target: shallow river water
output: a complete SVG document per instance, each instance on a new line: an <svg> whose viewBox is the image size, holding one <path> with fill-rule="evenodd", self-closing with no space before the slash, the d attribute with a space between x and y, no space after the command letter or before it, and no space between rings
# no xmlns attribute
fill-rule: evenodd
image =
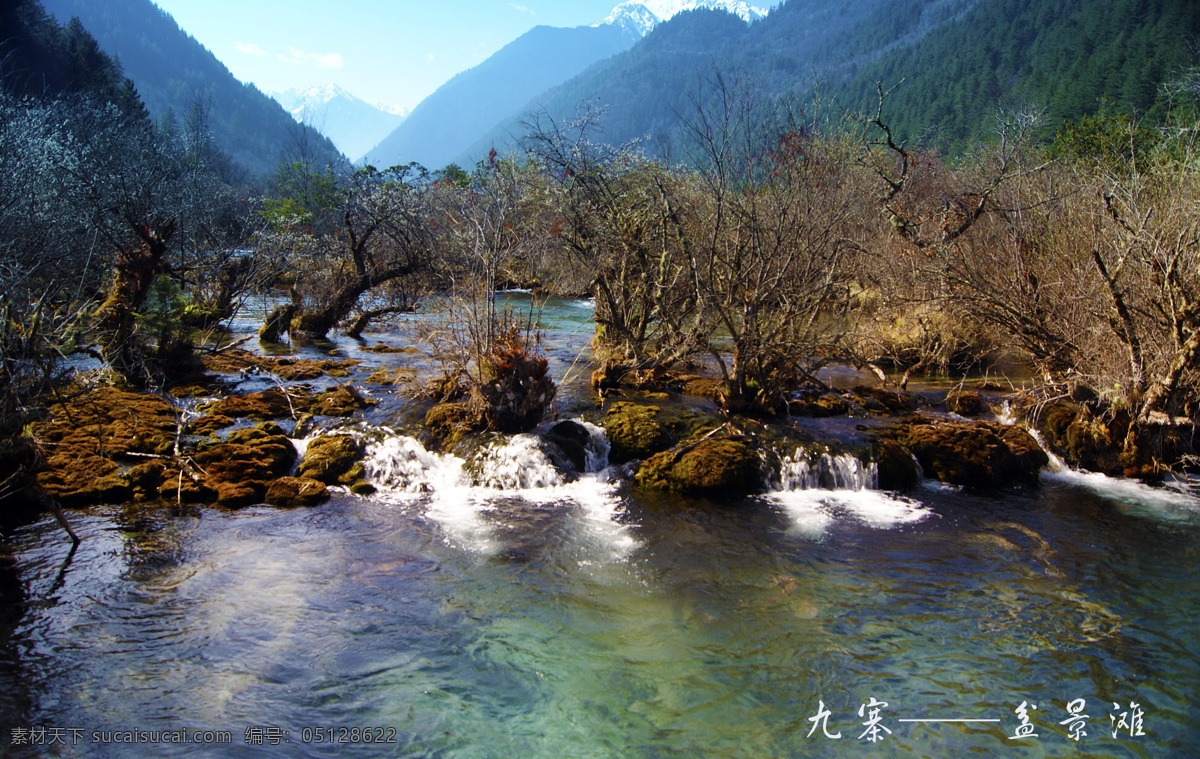
<svg viewBox="0 0 1200 759"><path fill-rule="evenodd" d="M1188 494L1062 471L1044 473L1038 493L977 496L930 484L904 496L867 490L787 490L741 501L709 502L640 493L605 465L598 435L590 473L570 483L546 474L517 440L495 455L493 488L465 484L453 459L428 454L409 438L393 434L372 447L371 472L381 491L369 498L340 494L316 509L99 507L71 513L82 543L74 553L50 519L19 529L11 538L28 609L0 650L0 756L709 757L866 756L1185 756L1200 753L1200 630L1200 501Z"/></svg>

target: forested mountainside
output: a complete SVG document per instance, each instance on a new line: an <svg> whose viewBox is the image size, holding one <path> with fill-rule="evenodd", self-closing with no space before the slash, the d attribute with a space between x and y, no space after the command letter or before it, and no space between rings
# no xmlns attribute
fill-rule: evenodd
<svg viewBox="0 0 1200 759"><path fill-rule="evenodd" d="M1164 112L1157 99L1159 86L1195 59L1187 44L1200 33L1200 5L1186 0L912 0L893 2L871 0L849 6L824 0L790 0L750 26L726 13L701 10L683 13L662 24L627 52L597 64L536 100L554 120L569 119L583 102L605 109L605 140L616 143L644 137L659 145L673 141L703 82L718 72L728 81L750 82L761 98L789 98L802 109L810 109L818 93L829 117L875 109L878 82L888 87L904 80L888 98L886 114L900 137L923 140L951 153L990 127L997 107L1046 108L1048 137L1063 123L1104 109L1155 118ZM519 116L498 125L459 160L483 154L491 146L508 146L521 131Z"/></svg>
<svg viewBox="0 0 1200 759"><path fill-rule="evenodd" d="M305 158L315 165L341 165L345 160L329 140L297 124L281 105L250 84L241 84L217 58L149 0L44 0L43 5L63 23L76 16L94 36L103 50L117 58L125 75L133 81L152 118L158 120L166 116L181 119L198 100L207 106L210 127L217 144L251 174L261 177L273 172L282 160L296 160L298 148L309 153Z"/></svg>
<svg viewBox="0 0 1200 759"><path fill-rule="evenodd" d="M145 109L132 82L124 77L118 62L102 50L95 39L78 20L73 20L64 26L56 23L35 0L18 0L0 6L0 83L5 93L15 96L55 97L82 93L100 100L118 103L127 111L144 113Z"/></svg>

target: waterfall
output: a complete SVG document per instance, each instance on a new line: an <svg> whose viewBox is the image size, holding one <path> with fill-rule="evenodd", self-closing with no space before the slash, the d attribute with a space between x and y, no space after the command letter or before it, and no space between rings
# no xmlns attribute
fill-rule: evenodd
<svg viewBox="0 0 1200 759"><path fill-rule="evenodd" d="M834 456L828 453L822 453L813 460L805 450L801 449L792 455L781 459L779 490L851 490L876 489L878 480L877 465L873 462L864 462L850 454L841 454Z"/></svg>
<svg viewBox="0 0 1200 759"><path fill-rule="evenodd" d="M865 462L851 454L813 453L800 449L781 460L776 489L765 497L782 507L791 520L791 531L812 539L822 539L834 523L841 521L850 521L881 529L891 528L927 518L932 512L918 502L901 495L877 490L878 470L875 462Z"/></svg>
<svg viewBox="0 0 1200 759"><path fill-rule="evenodd" d="M480 445L467 459L451 454L433 453L411 436L391 434L369 444L363 461L367 479L378 488L377 498L421 509L424 516L440 524L450 541L487 555L505 549L505 539L536 540L533 514L555 513L593 553L598 551L608 558L623 558L637 543L622 520L625 508L617 492L619 477L612 476L608 462L609 445L602 428L579 420L574 420L589 432L584 447L585 473L567 472L555 466L540 435L531 433L496 438Z"/></svg>

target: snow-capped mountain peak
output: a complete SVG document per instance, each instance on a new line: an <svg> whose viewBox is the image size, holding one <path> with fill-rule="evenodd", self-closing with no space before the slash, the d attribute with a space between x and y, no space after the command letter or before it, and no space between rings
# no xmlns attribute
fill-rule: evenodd
<svg viewBox="0 0 1200 759"><path fill-rule="evenodd" d="M655 26L681 12L702 8L724 10L740 17L748 23L765 17L769 11L752 5L744 0L626 0L614 8L607 18L595 25L615 24L644 36Z"/></svg>
<svg viewBox="0 0 1200 759"><path fill-rule="evenodd" d="M361 156L398 126L408 114L408 109L395 106L374 106L335 84L331 83L325 85L290 89L282 93L271 94L299 122L309 125L329 137L340 150L353 160Z"/></svg>

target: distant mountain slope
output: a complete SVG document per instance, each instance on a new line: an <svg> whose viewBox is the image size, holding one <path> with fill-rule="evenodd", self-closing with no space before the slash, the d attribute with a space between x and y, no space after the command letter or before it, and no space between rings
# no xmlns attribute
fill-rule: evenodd
<svg viewBox="0 0 1200 759"><path fill-rule="evenodd" d="M42 0L46 9L62 23L77 16L107 53L117 56L126 76L132 79L152 117L158 119L169 112L179 115L186 114L198 97L209 101L211 126L216 143L231 155L236 162L259 177L274 171L282 157L290 157L298 125L279 104L251 85L240 83L218 59L177 25L172 17L147 0ZM314 137L305 142L312 150L311 160L318 166L345 162L334 146L326 138Z"/></svg>
<svg viewBox="0 0 1200 759"><path fill-rule="evenodd" d="M400 126L378 145L367 152L366 160L381 167L416 161L431 169L440 168L457 157L477 138L498 122L514 113L532 98L595 62L624 50L638 38L633 32L615 25L592 27L560 28L539 25L503 48L478 66L457 75L420 103Z"/></svg>
<svg viewBox="0 0 1200 759"><path fill-rule="evenodd" d="M357 160L393 131L407 117L407 110L390 112L368 103L342 88L332 83L317 87L313 87L303 90L291 89L281 93L271 93L272 97L287 109L297 122L307 124L329 138L341 152L352 160Z"/></svg>
<svg viewBox="0 0 1200 759"><path fill-rule="evenodd" d="M989 127L998 104L1046 106L1049 137L1061 122L1094 112L1104 103L1119 111L1155 116L1157 85L1194 59L1187 42L1200 38L1200 4L1191 0L869 0L849 4L825 0L789 0L749 27L723 12L699 10L677 15L625 52L592 67L531 101L557 120L568 119L582 102L607 108L604 139L616 144L644 137L662 145L679 135L679 118L692 110L690 99L702 77L721 71L727 78L753 82L764 98L794 97L802 105L810 101L817 81L823 102L853 112L874 108L877 101L876 81L890 85L905 79L888 100L886 113L899 134L912 140L923 134L930 143L952 152ZM520 130L516 116L498 125L456 160L463 163L494 145L506 149Z"/></svg>
<svg viewBox="0 0 1200 759"><path fill-rule="evenodd" d="M878 42L864 40L860 28L888 4L883 0L864 0L850 5L824 0L790 0L753 25L721 10L699 9L678 14L655 29L625 53L595 65L538 98L536 102L558 121L571 118L580 103L590 103L608 110L604 117L605 139L617 145L640 137L660 142L677 138L680 116L691 112L690 98L701 78L719 71L729 79L751 79L764 94L780 94L810 86L813 77L848 64L879 46ZM520 133L520 114L501 123L469 148L468 155L477 155L492 143L506 149Z"/></svg>

